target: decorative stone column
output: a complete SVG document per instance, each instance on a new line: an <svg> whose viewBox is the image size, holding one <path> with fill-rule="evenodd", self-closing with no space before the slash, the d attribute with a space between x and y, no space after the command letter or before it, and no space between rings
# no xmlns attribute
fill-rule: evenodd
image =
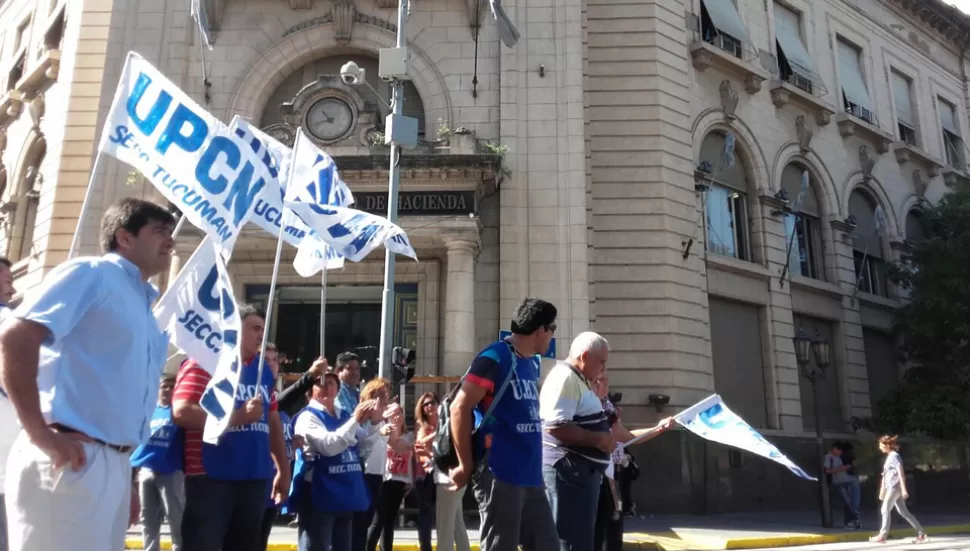
<svg viewBox="0 0 970 551"><path fill-rule="evenodd" d="M446 238L447 256L447 267L445 307L444 356L442 374L448 376L459 376L464 373L476 353L475 328L475 279L474 272L475 254L478 247L477 243L467 238Z"/></svg>

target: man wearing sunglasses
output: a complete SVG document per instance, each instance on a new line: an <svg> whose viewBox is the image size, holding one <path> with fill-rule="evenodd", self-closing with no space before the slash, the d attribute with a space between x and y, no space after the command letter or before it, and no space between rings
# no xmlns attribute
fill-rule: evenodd
<svg viewBox="0 0 970 551"><path fill-rule="evenodd" d="M556 329L557 310L554 305L541 299L527 298L518 306L511 323L512 336L489 346L473 361L451 406L451 428L459 464L449 472L453 491L462 488L471 480L481 516L481 551L516 551L520 543L533 551L557 551L559 541L549 502L545 496L542 469L542 423L539 412L540 355L548 349ZM475 409L484 413L481 429L473 431Z"/></svg>

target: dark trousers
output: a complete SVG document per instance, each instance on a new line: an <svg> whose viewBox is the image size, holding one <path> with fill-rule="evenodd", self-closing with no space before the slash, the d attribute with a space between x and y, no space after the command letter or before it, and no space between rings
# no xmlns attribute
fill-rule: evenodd
<svg viewBox="0 0 970 551"><path fill-rule="evenodd" d="M417 499L418 513L417 525L420 551L432 551L432 531L434 528L434 507L435 485L431 474L417 481L415 485L415 491Z"/></svg>
<svg viewBox="0 0 970 551"><path fill-rule="evenodd" d="M298 551L350 551L352 536L352 513L329 513L321 512L313 506L311 496L307 495L300 505L298 512ZM230 551L228 548L222 551Z"/></svg>
<svg viewBox="0 0 970 551"><path fill-rule="evenodd" d="M264 551L266 547L261 547L261 530L266 509L268 480L240 481L225 481L212 479L205 475L186 476L185 483L186 505L182 521L183 551L217 551L221 550L244 551Z"/></svg>
<svg viewBox="0 0 970 551"><path fill-rule="evenodd" d="M383 482L383 475L365 474L365 482L370 498L370 504L368 510L354 513L352 524L352 551L364 551L367 549L368 533L374 518L378 503L380 499L380 492Z"/></svg>
<svg viewBox="0 0 970 551"><path fill-rule="evenodd" d="M599 494L594 531L594 551L622 551L623 545L624 519L622 512L617 513L608 479L604 477Z"/></svg>
<svg viewBox="0 0 970 551"><path fill-rule="evenodd" d="M261 550L265 551L268 547L269 539L275 519L277 518L278 512L276 507L268 507L264 513L261 529L261 537L262 545Z"/></svg>
<svg viewBox="0 0 970 551"><path fill-rule="evenodd" d="M615 470L616 485L620 494L620 498L622 509L622 514L627 514L632 513L633 509L632 492L632 487L633 481L629 467L621 467L617 466Z"/></svg>
<svg viewBox="0 0 970 551"><path fill-rule="evenodd" d="M366 551L375 551L380 540L382 551L393 551L394 524L409 486L404 482L393 480L383 481L380 489L378 502L373 520L368 530Z"/></svg>

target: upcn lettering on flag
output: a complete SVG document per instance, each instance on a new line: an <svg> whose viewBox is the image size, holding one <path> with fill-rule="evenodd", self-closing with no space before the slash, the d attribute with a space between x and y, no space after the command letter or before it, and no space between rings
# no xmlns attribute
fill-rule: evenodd
<svg viewBox="0 0 970 551"><path fill-rule="evenodd" d="M220 256L211 237L206 237L186 263L155 306L154 313L160 328L169 335L171 343L211 374L215 372L224 348L234 348L238 335L238 328L231 327L236 308L232 285L227 272L220 270Z"/></svg>
<svg viewBox="0 0 970 551"><path fill-rule="evenodd" d="M382 243L388 250L418 260L403 229L383 218L358 210L336 206L345 202L346 186L343 182L332 159L317 147L298 130L292 164L284 199L284 207L303 220L324 242L332 247L336 254L354 262L359 262Z"/></svg>
<svg viewBox="0 0 970 551"><path fill-rule="evenodd" d="M725 405L719 395L714 394L675 416L676 422L704 439L739 448L782 464L798 477L813 481L817 479L812 477L778 450L778 448L769 442L765 438Z"/></svg>
<svg viewBox="0 0 970 551"><path fill-rule="evenodd" d="M246 142L195 102L149 63L132 51L128 56L102 135L100 150L136 168L171 202L182 211L189 221L214 239L216 244L228 258L240 230L251 216L257 197L271 176L269 169Z"/></svg>

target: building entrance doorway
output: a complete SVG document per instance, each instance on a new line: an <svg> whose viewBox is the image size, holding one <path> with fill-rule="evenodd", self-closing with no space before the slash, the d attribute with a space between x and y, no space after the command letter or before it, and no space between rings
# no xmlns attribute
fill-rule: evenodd
<svg viewBox="0 0 970 551"><path fill-rule="evenodd" d="M360 347L379 346L381 312L381 288L366 286L330 286L327 293L325 344L324 354L331 366L336 358L339 353ZM275 327L275 342L280 351L292 362L285 366L285 372L304 372L320 354L320 287L290 287L280 289Z"/></svg>

